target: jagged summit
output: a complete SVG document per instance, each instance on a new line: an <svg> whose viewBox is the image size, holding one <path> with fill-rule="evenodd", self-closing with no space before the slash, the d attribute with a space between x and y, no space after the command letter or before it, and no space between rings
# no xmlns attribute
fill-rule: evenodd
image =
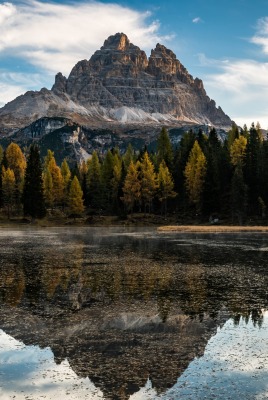
<svg viewBox="0 0 268 400"><path fill-rule="evenodd" d="M114 35L112 35L108 37L109 38L105 40L104 44L101 49L102 50L108 49L115 50L125 51L126 50L130 47L130 42L127 36L123 33L117 33Z"/></svg>
<svg viewBox="0 0 268 400"><path fill-rule="evenodd" d="M192 77L187 70L176 57L173 51L158 43L149 56L137 46L131 43L125 33L117 33L106 39L102 47L93 54L89 60L82 60L75 65L67 79L60 73L56 74L55 82L51 90L42 90L38 92L28 92L9 103L0 110L0 132L9 132L13 130L30 124L39 118L46 117L62 117L71 119L75 122L91 128L113 128L128 129L129 125L173 126L180 126L186 123L201 124L209 124L218 127L231 127L231 120L206 94L202 80Z"/></svg>

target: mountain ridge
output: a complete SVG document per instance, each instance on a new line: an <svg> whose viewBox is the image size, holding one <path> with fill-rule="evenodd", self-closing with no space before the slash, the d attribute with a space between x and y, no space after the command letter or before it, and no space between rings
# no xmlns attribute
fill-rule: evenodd
<svg viewBox="0 0 268 400"><path fill-rule="evenodd" d="M76 123L86 127L95 128L129 129L129 125L148 125L157 127L162 126L173 127L188 124L205 124L228 129L231 125L231 119L207 95L201 79L192 77L177 58L173 51L158 43L149 56L137 46L131 43L125 33L118 33L106 39L103 46L93 54L89 60L81 60L73 67L67 79L60 72L56 75L54 84L50 90L43 88L39 91L29 91L10 102L0 109L0 134L10 134L29 125L38 119L45 117L53 118L58 117L71 119Z"/></svg>

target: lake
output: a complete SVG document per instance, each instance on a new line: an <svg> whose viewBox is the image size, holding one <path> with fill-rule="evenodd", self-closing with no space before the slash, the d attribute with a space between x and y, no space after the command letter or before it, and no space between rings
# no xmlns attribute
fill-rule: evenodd
<svg viewBox="0 0 268 400"><path fill-rule="evenodd" d="M81 399L143 400L148 399L241 399L268 399L268 233L219 234L160 233L154 228L36 228L26 227L19 229L2 228L0 232L0 400Z"/></svg>

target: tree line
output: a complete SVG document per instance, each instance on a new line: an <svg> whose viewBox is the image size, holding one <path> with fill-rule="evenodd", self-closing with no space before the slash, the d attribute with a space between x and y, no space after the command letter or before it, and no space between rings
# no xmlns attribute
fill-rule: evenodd
<svg viewBox="0 0 268 400"><path fill-rule="evenodd" d="M224 141L220 140L214 127L207 135L200 129L197 134L191 130L185 133L177 147L172 146L167 130L163 127L158 138L156 151L149 153L146 148L136 152L130 145L122 155L118 148L111 149L103 156L94 151L88 162L84 161L71 170L66 159L59 166L52 151L48 150L46 157L41 161L38 146L34 144L24 153L16 143L12 143L4 150L0 147L1 172L0 177L0 207L4 209L8 216L22 213L33 218L43 218L48 210L60 209L67 215L76 217L86 213L127 215L133 213L155 213L165 215L172 213L179 216L197 217L200 219L229 218L235 223L243 223L247 217L265 218L268 201L268 139L263 136L260 126L252 124L249 130L246 125L242 129L233 124Z"/></svg>

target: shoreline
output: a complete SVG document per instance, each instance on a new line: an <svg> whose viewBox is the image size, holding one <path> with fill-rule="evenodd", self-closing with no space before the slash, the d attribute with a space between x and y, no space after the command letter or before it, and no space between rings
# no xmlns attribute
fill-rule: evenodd
<svg viewBox="0 0 268 400"><path fill-rule="evenodd" d="M245 225L241 226L237 225L189 225L191 224L183 225L172 225L174 224L166 225L165 226L164 221L157 220L143 219L136 220L130 219L121 221L115 218L103 217L105 218L97 218L94 220L89 222L82 219L78 219L75 221L69 221L58 219L28 221L26 222L18 219L9 221L7 220L0 220L0 229L29 227L36 228L52 228L59 227L68 229L74 227L74 228L83 227L112 227L123 228L130 227L134 228L147 227L155 228L156 232L163 233L238 233L249 232L256 233L260 232L264 233L268 233L268 225Z"/></svg>

